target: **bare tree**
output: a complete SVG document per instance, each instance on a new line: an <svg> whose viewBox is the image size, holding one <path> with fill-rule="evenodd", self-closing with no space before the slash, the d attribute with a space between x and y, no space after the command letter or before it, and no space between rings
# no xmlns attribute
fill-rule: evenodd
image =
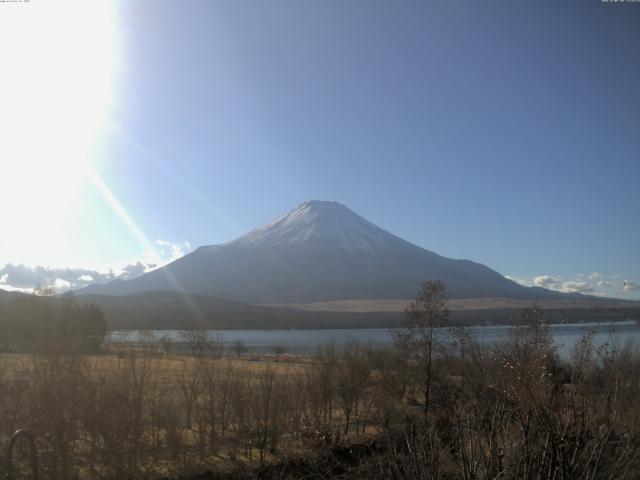
<svg viewBox="0 0 640 480"><path fill-rule="evenodd" d="M209 333L205 330L201 329L194 329L190 330L185 330L180 333L183 340L189 347L194 357L203 356L208 348L210 341Z"/></svg>
<svg viewBox="0 0 640 480"><path fill-rule="evenodd" d="M261 465L264 465L267 451L273 454L277 451L278 444L288 425L290 394L286 375L279 375L269 367L260 373L252 389L250 404L252 412L252 440L259 452Z"/></svg>
<svg viewBox="0 0 640 480"><path fill-rule="evenodd" d="M212 336L207 335L207 340L205 344L205 348L211 356L218 358L223 356L224 351L226 344L226 342L222 334L218 333Z"/></svg>
<svg viewBox="0 0 640 480"><path fill-rule="evenodd" d="M394 331L394 341L397 346L413 358L418 368L422 370L422 378L424 394L424 412L426 417L429 410L430 393L432 380L432 372L434 349L438 343L441 330L448 322L449 317L446 290L442 282L438 281L428 281L422 284L421 290L407 309L405 319L401 329Z"/></svg>
<svg viewBox="0 0 640 480"><path fill-rule="evenodd" d="M371 365L363 348L355 341L351 340L346 344L341 356L336 375L336 393L342 408L345 423L344 434L347 435L353 418L357 419L360 417L358 412L361 400L365 397L365 394L371 374Z"/></svg>
<svg viewBox="0 0 640 480"><path fill-rule="evenodd" d="M160 337L159 342L161 346L164 351L166 357L168 358L171 351L173 341L169 335L164 335Z"/></svg>
<svg viewBox="0 0 640 480"><path fill-rule="evenodd" d="M274 345L273 348L273 353L277 356L281 356L287 353L287 349L285 346L281 345Z"/></svg>
<svg viewBox="0 0 640 480"><path fill-rule="evenodd" d="M237 340L233 342L232 347L233 351L237 358L247 353L248 349L248 348L245 343L241 340Z"/></svg>

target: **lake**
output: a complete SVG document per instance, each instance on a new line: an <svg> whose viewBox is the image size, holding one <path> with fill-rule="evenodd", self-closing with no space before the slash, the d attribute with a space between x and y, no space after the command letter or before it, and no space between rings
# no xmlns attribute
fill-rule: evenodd
<svg viewBox="0 0 640 480"><path fill-rule="evenodd" d="M217 335L222 338L227 346L238 340L243 342L250 353L268 354L273 353L275 345L282 347L290 354L314 354L318 347L334 341L338 349L351 339L377 346L386 346L392 344L392 335L390 329L320 329L318 330L222 330L210 331L211 336ZM640 326L632 321L607 323L550 324L552 338L562 356L567 356L586 334L592 334L596 345L600 345L608 341L621 346L629 342L633 342L640 345ZM151 338L168 337L176 343L184 342L180 330L162 330L142 331L128 330L111 332L107 339L114 343L130 342L139 343L147 341ZM512 326L476 326L467 328L481 344L493 344L505 338Z"/></svg>

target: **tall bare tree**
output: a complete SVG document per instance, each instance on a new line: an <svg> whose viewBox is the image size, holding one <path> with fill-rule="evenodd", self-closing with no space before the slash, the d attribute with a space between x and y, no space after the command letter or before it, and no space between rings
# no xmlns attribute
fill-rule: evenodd
<svg viewBox="0 0 640 480"><path fill-rule="evenodd" d="M447 303L448 298L444 284L439 281L428 281L423 283L419 292L406 310L405 317L402 327L394 332L394 341L397 347L401 349L415 361L417 367L423 371L424 409L425 417L428 413L431 387L434 350L438 343L442 328L448 324L449 314Z"/></svg>

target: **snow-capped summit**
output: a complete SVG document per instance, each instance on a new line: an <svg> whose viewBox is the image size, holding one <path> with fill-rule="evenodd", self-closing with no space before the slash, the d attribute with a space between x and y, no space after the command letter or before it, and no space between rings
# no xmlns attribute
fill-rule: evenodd
<svg viewBox="0 0 640 480"><path fill-rule="evenodd" d="M295 303L345 299L408 299L413 297L423 281L434 279L443 280L451 296L457 297L555 298L563 294L538 288L522 287L483 265L467 260L457 260L444 257L403 240L369 222L340 203L324 201L307 201L288 213L228 243L202 247L168 265L131 280L86 288L82 293L97 293L119 295L156 290L177 290L252 303Z"/></svg>
<svg viewBox="0 0 640 480"><path fill-rule="evenodd" d="M371 223L340 203L332 201L311 200L303 203L288 213L266 224L229 243L241 246L274 246L283 247L323 241L330 242L347 251L356 251L373 252L378 249L389 248L398 238Z"/></svg>

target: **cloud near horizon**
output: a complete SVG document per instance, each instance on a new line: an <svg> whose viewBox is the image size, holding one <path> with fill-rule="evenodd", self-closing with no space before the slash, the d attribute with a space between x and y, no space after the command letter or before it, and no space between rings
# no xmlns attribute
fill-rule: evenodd
<svg viewBox="0 0 640 480"><path fill-rule="evenodd" d="M631 295L640 291L640 283L630 280L624 280L621 275L605 275L599 272L594 272L590 274L578 274L569 279L565 279L561 276L557 276L546 274L533 277L514 276L506 275L505 277L523 286L531 287L535 286L565 293L579 293L587 295L603 296L627 299L640 299L637 295Z"/></svg>
<svg viewBox="0 0 640 480"><path fill-rule="evenodd" d="M52 268L41 266L29 266L22 264L6 263L0 270L0 290L15 291L32 294L36 288L52 288L58 293L79 289L92 284L104 284L117 279L124 280L134 279L148 272L174 261L192 251L191 245L187 241L174 243L163 240L156 240L157 248L152 252L144 252L137 258L122 262L104 270L77 268ZM620 275L605 275L598 272L588 274L577 274L567 280L560 275L516 276L505 275L505 277L523 286L544 288L565 293L578 293L589 295L615 297L625 299L640 299L640 282L625 279Z"/></svg>
<svg viewBox="0 0 640 480"><path fill-rule="evenodd" d="M104 284L117 279L128 280L135 278L154 269L165 265L189 253L192 249L188 242L173 243L163 240L156 240L157 249L153 252L145 252L137 259L122 262L102 271L94 269L74 268L53 268L42 266L29 266L21 264L6 263L0 270L0 289L28 293L33 293L36 288L53 288L57 294L85 287L92 284Z"/></svg>
<svg viewBox="0 0 640 480"><path fill-rule="evenodd" d="M556 287L558 283L558 278L554 277L550 275L541 275L543 276L538 276L534 278L533 283L534 285L546 288L550 288L552 289Z"/></svg>
<svg viewBox="0 0 640 480"><path fill-rule="evenodd" d="M595 292L595 290L587 281L581 280L575 280L563 282L561 287L558 290L565 293L576 293L591 294Z"/></svg>
<svg viewBox="0 0 640 480"><path fill-rule="evenodd" d="M623 292L632 292L639 291L640 289L640 284L637 283L633 281L627 280L625 280L624 283L623 288Z"/></svg>

